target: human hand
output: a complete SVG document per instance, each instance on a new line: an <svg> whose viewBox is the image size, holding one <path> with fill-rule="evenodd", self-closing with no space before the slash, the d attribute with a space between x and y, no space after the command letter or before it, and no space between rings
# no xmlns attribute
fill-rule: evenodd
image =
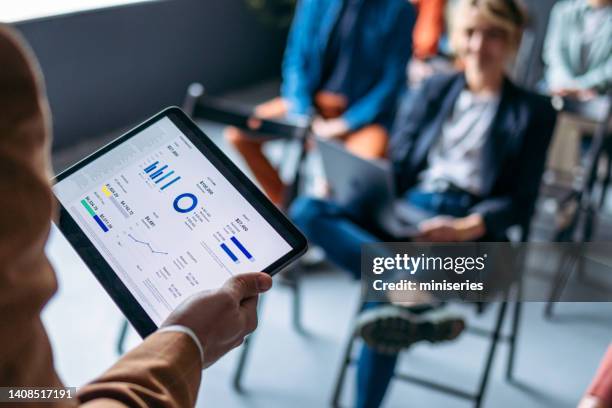
<svg viewBox="0 0 612 408"><path fill-rule="evenodd" d="M595 91L591 89L566 88L565 88L562 88L551 91L553 95L564 97L573 98L583 101L588 100L593 98L597 95Z"/></svg>
<svg viewBox="0 0 612 408"><path fill-rule="evenodd" d="M417 58L413 58L410 62L408 66L408 76L410 84L418 84L434 74L434 68L429 64L427 62Z"/></svg>
<svg viewBox="0 0 612 408"><path fill-rule="evenodd" d="M249 118L247 124L251 130L258 130L262 125L261 119L271 119L283 117L288 112L288 103L282 98L279 97L263 103L256 106L253 112L253 116Z"/></svg>
<svg viewBox="0 0 612 408"><path fill-rule="evenodd" d="M485 233L485 227L484 220L480 214L473 214L460 218L445 216L439 216L426 220L419 224L419 229L422 234L415 238L416 241L435 242L453 242L472 241L482 237Z"/></svg>
<svg viewBox="0 0 612 408"><path fill-rule="evenodd" d="M449 242L458 241L459 235L455 222L457 218L446 216L437 216L420 223L418 227L421 234L415 238L416 241L439 242Z"/></svg>
<svg viewBox="0 0 612 408"><path fill-rule="evenodd" d="M199 339L204 351L204 368L210 366L230 350L242 344L246 335L254 331L257 326L257 309L258 295L269 290L272 285L271 277L264 273L248 273L236 275L227 280L223 287L214 291L207 291L196 294L185 301L175 310L161 326L180 325L190 328Z"/></svg>
<svg viewBox="0 0 612 408"><path fill-rule="evenodd" d="M343 118L327 119L328 120L318 117L313 120L312 127L313 133L320 137L327 139L332 139L340 136L347 133L349 130L349 125Z"/></svg>

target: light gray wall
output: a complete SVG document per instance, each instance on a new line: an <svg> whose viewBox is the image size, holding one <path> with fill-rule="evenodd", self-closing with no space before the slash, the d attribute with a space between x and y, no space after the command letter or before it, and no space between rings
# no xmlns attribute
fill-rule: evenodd
<svg viewBox="0 0 612 408"><path fill-rule="evenodd" d="M130 125L171 104L181 104L187 85L193 81L201 81L213 93L227 90L278 74L286 32L261 25L253 12L245 6L243 0L164 0L18 23L18 27L30 43L39 59L45 78L54 121L54 148L70 147L76 141L101 135Z"/></svg>

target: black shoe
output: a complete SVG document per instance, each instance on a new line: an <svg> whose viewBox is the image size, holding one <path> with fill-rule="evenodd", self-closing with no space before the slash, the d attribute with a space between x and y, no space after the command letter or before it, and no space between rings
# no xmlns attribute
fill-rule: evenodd
<svg viewBox="0 0 612 408"><path fill-rule="evenodd" d="M364 311L358 316L355 327L355 333L361 337L367 345L381 353L388 354L395 354L419 341L428 341L432 343L456 339L466 326L462 317L452 314L444 309L437 308L417 314L404 307L387 305Z"/></svg>

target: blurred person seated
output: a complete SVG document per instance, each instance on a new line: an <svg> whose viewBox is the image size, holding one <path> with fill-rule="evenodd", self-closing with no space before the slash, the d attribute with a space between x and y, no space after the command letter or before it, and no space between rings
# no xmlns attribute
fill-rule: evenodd
<svg viewBox="0 0 612 408"><path fill-rule="evenodd" d="M544 87L552 94L588 99L600 93L607 93L612 84L612 0L564 0L557 3L552 9L546 37L543 56L546 65L545 70L545 82Z"/></svg>
<svg viewBox="0 0 612 408"><path fill-rule="evenodd" d="M312 125L313 132L321 137L342 139L351 152L366 158L384 157L388 140L388 130L394 115L395 104L405 77L405 67L411 53L411 35L415 18L414 6L404 0L300 0L298 4L286 48L282 69L281 96L256 107L255 116L251 122L253 131L257 129L257 118L270 118L295 115L316 115ZM283 207L285 187L277 172L261 151L266 139L259 137L254 138L249 133L230 126L224 134L242 155L269 198L279 207Z"/></svg>
<svg viewBox="0 0 612 408"><path fill-rule="evenodd" d="M555 126L556 115L548 100L518 87L509 80L505 70L515 55L519 45L526 17L522 7L513 0L460 0L452 28L451 39L465 68L463 72L433 77L426 81L415 98L418 102L398 121L391 138L389 154L394 170L397 190L411 205L438 215L419 224L420 235L417 240L430 242L505 241L508 228L515 225L526 226L532 215L544 167L547 150ZM399 351L422 339L434 342L455 339L465 326L463 320L431 305L415 302L411 307L366 303L355 330L365 341L358 362L356 407L379 407L393 374ZM390 239L360 219L353 217L334 202L304 197L294 203L290 212L293 219L312 242L322 247L332 261L359 279L361 273L360 245Z"/></svg>
<svg viewBox="0 0 612 408"><path fill-rule="evenodd" d="M577 408L612 408L612 346L611 344L602 360L598 370L589 387L585 395L581 400Z"/></svg>
<svg viewBox="0 0 612 408"><path fill-rule="evenodd" d="M52 220L56 214L56 206L50 184L50 114L39 70L34 57L18 35L6 26L0 25L0 160L0 191L4 197L0 206L0 382L3 387L34 387L46 389L63 386L54 368L51 346L40 316L41 311L57 289L56 277L44 251ZM173 312L159 330L147 337L144 342L122 358L99 378L79 389L75 399L63 401L65 405L93 407L186 407L195 405L202 371L231 349L241 344L245 336L255 329L257 323L256 308L258 294L270 288L272 281L266 273L253 273L233 277L219 290L194 295Z"/></svg>

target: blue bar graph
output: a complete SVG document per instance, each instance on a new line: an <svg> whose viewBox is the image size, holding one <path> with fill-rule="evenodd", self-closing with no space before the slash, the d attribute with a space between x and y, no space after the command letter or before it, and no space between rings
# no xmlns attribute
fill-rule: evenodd
<svg viewBox="0 0 612 408"><path fill-rule="evenodd" d="M149 176L151 177L149 178L154 179L162 174L163 174L164 170L169 166L165 165L162 167L154 173Z"/></svg>
<svg viewBox="0 0 612 408"><path fill-rule="evenodd" d="M155 181L155 184L157 184L159 183L173 174L174 174L174 171L172 170L164 175L164 176L160 178Z"/></svg>
<svg viewBox="0 0 612 408"><path fill-rule="evenodd" d="M235 236L234 236L230 238L231 240L235 245L249 260L253 260L253 256L250 253Z"/></svg>
<svg viewBox="0 0 612 408"><path fill-rule="evenodd" d="M164 190L181 179L181 177L176 175L174 170L171 170L168 165L156 161L144 168L144 171L153 182L160 185L160 190Z"/></svg>
<svg viewBox="0 0 612 408"><path fill-rule="evenodd" d="M98 224L104 232L108 232L109 230L109 229L104 222L100 219L98 215L94 215L93 217L94 219Z"/></svg>
<svg viewBox="0 0 612 408"><path fill-rule="evenodd" d="M161 190L163 190L171 185L177 181L181 179L180 175L163 186L162 185Z"/></svg>
<svg viewBox="0 0 612 408"><path fill-rule="evenodd" d="M144 169L145 172L148 173L155 169L158 163L160 162L156 161Z"/></svg>
<svg viewBox="0 0 612 408"><path fill-rule="evenodd" d="M231 259L234 263L239 263L239 261L235 254L229 249L225 243L222 243L220 246Z"/></svg>

